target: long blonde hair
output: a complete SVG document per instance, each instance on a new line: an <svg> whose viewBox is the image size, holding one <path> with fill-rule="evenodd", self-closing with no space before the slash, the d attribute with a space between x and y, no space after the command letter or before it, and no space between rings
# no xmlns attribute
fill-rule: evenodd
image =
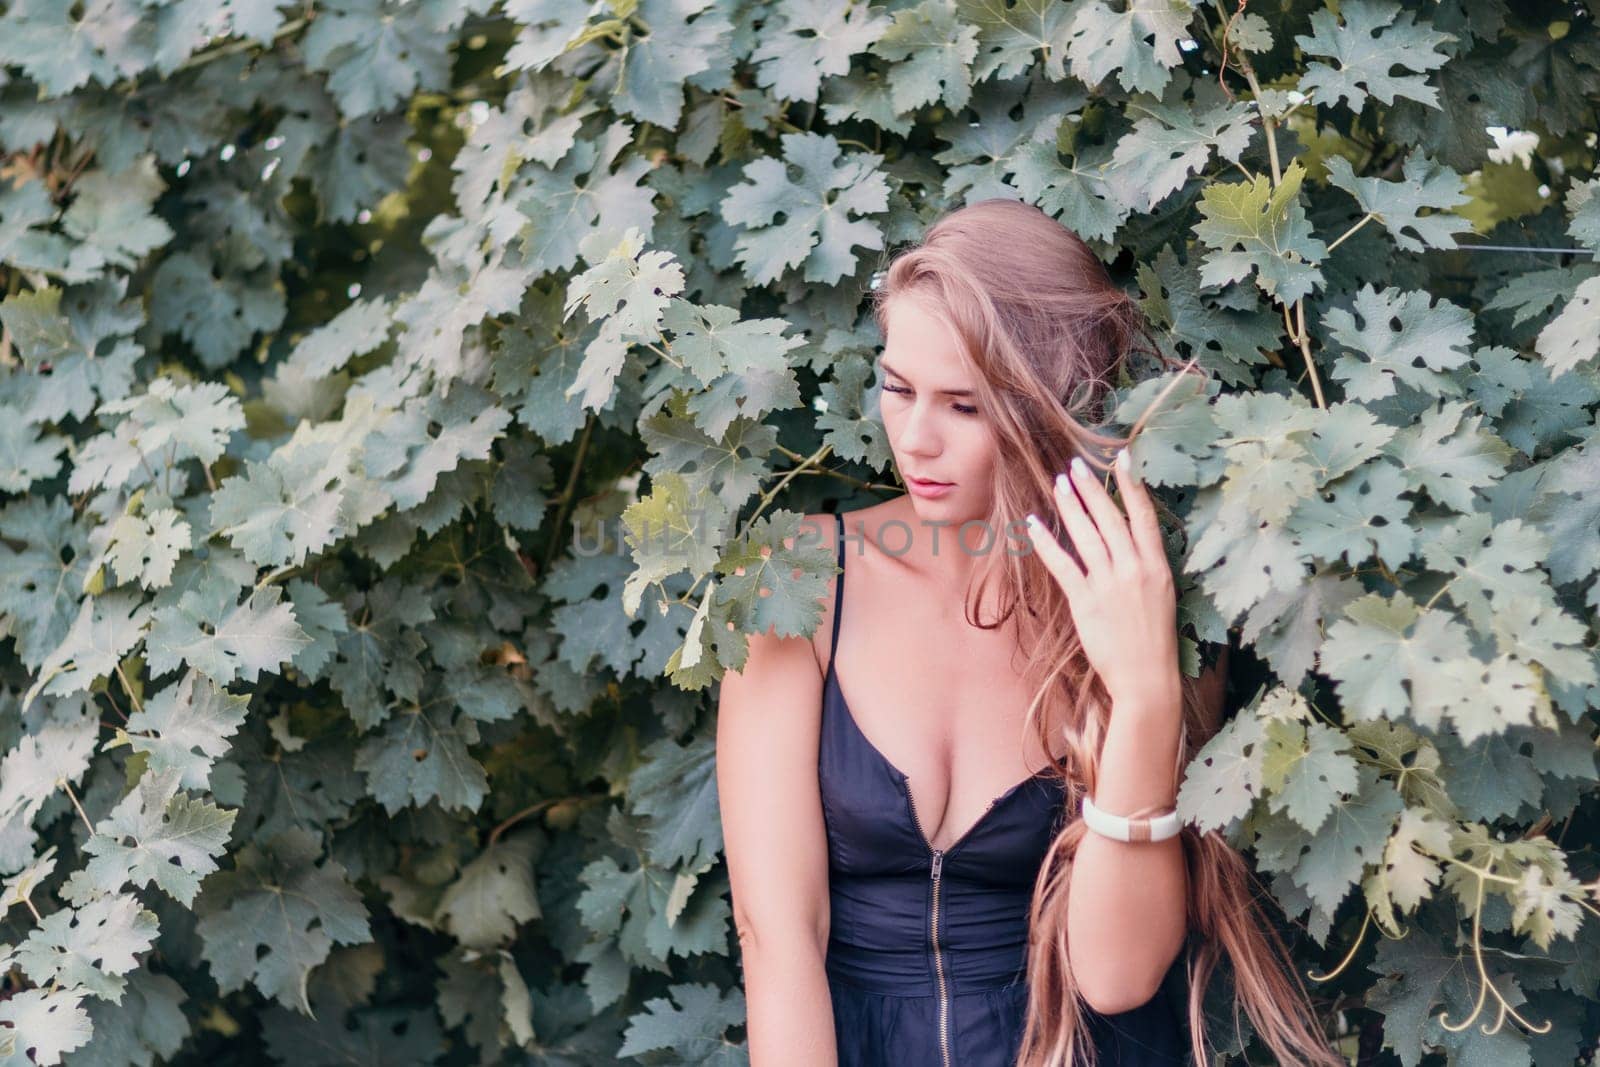
<svg viewBox="0 0 1600 1067"><path fill-rule="evenodd" d="M1123 359L1142 350L1168 366L1176 362L1160 351L1135 300L1113 283L1104 266L1080 238L1035 207L1013 200L991 198L949 212L929 228L920 242L893 255L870 299L880 332L887 338L889 300L910 296L949 326L974 373L977 396L989 418L999 452L988 529L1006 530L1029 511L1045 519L1060 538L1051 480L1076 455L1103 471L1111 451L1131 440L1088 428L1104 422L1105 392ZM1343 1064L1324 1039L1305 990L1251 889L1255 883L1245 860L1217 833L1184 828L1181 835L1189 886L1188 1020L1197 1065L1207 1063L1204 991L1224 954L1231 965L1235 1001L1279 1063ZM1063 593L1035 554L988 553L978 562L966 610L969 623L993 630L1015 615L1019 648L1028 658L1025 678L1035 686L1027 717L1047 754L1056 733L1066 736L1069 749L1055 769L1065 781L1068 809L1075 811L1082 791L1093 791L1111 700L1083 652ZM1030 909L1028 963L1029 1007L1018 1067L1070 1067L1094 1061L1094 1047L1067 954L1066 908L1072 858L1085 829L1074 817L1052 842L1035 885ZM1181 675L1184 728L1175 775L1214 728L1196 680ZM972 617L990 582L998 582L999 616L989 624Z"/></svg>

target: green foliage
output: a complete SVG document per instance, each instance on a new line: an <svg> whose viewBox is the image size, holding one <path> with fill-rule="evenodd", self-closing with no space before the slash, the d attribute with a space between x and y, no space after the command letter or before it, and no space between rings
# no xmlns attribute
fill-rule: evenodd
<svg viewBox="0 0 1600 1067"><path fill-rule="evenodd" d="M0 14L0 1064L745 1062L744 1011L715 787L714 688L757 632L812 634L835 564L800 532L804 513L877 500L890 456L876 409L868 288L886 256L952 206L999 195L1031 202L1081 235L1143 306L1167 352L1211 371L1209 387L1139 360L1115 386L1113 422L1144 427L1132 458L1176 514L1186 669L1204 642L1237 641L1230 717L1187 769L1183 816L1244 849L1271 889L1332 1039L1365 1063L1570 1063L1600 1035L1596 633L1600 586L1599 35L1592 8L1556 1L1195 3L1191 0L690 0L322 0L293 6L228 0L12 0ZM1490 126L1526 134L1521 152L1497 150ZM1214 1010L1219 1050L1241 1042Z"/></svg>

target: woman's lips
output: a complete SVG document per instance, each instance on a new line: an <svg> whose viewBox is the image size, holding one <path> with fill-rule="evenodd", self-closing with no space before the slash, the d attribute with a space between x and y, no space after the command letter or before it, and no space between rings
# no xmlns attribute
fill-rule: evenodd
<svg viewBox="0 0 1600 1067"><path fill-rule="evenodd" d="M916 496L924 498L938 498L944 496L953 489L954 483L937 483L914 478L907 478L907 484L909 492Z"/></svg>

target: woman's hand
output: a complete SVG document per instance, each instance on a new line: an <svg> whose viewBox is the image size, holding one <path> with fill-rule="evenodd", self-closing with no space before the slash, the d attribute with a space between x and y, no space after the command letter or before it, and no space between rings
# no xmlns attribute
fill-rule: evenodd
<svg viewBox="0 0 1600 1067"><path fill-rule="evenodd" d="M1118 490L1128 512L1126 516L1082 460L1075 457L1070 465L1070 479L1058 478L1054 498L1070 541L1084 565L1080 566L1047 528L1032 515L1028 516L1031 543L1068 598L1069 608L1086 656L1115 701L1175 702L1179 681L1177 650L1175 583L1164 549L1154 506L1144 484L1129 472L1126 452L1119 452L1114 467Z"/></svg>

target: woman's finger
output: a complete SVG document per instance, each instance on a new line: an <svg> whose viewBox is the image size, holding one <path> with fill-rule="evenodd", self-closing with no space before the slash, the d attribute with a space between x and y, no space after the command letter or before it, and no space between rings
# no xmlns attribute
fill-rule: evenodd
<svg viewBox="0 0 1600 1067"><path fill-rule="evenodd" d="M1131 456L1126 449L1119 451L1117 461L1113 464L1121 497L1128 514L1133 540L1143 561L1166 565L1166 556L1159 523L1153 501L1143 480L1133 473Z"/></svg>
<svg viewBox="0 0 1600 1067"><path fill-rule="evenodd" d="M1077 563L1059 542L1053 533L1034 514L1028 513L1025 524L1032 546L1046 568L1058 581L1066 592L1070 601L1079 596L1085 574Z"/></svg>
<svg viewBox="0 0 1600 1067"><path fill-rule="evenodd" d="M1057 477L1053 495L1067 533L1084 566L1084 570L1091 576L1110 572L1110 558L1105 543L1096 527L1094 520L1084 506L1067 476L1063 474Z"/></svg>
<svg viewBox="0 0 1600 1067"><path fill-rule="evenodd" d="M1093 519L1106 547L1107 554L1111 562L1137 563L1138 553L1128 527L1128 519L1100 482L1098 474L1089 469L1087 463L1079 457L1075 457L1069 466L1072 482Z"/></svg>

